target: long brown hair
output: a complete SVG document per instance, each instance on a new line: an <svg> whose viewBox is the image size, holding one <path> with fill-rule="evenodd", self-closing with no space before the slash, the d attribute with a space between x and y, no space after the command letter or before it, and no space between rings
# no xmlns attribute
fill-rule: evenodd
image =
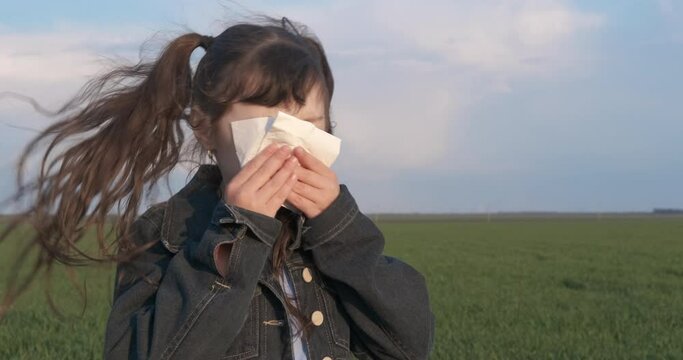
<svg viewBox="0 0 683 360"><path fill-rule="evenodd" d="M332 133L329 111L334 85L332 74L322 45L306 27L288 20L262 17L264 23L240 23L229 27L215 38L192 32L179 36L168 43L155 60L128 66L118 66L88 81L78 94L52 114L34 105L37 111L60 118L28 143L19 159L17 167L17 192L10 200L16 201L32 194L30 208L11 218L0 235L1 243L24 223L29 223L36 233L26 240L20 256L8 275L7 291L0 306L0 318L7 312L15 300L42 271L49 279L52 266L57 262L71 266L98 263L127 261L144 250L132 242L131 225L137 216L145 185L150 189L186 157L206 159L207 151L196 140L186 149L181 123L185 120L193 129L206 124L211 125L236 102L240 101L272 107L282 104L303 105L306 96L316 85L324 93L327 131ZM285 224L273 248L273 272L278 275L287 253L287 245L291 240L291 219L280 218ZM41 148L46 143L37 177L27 182L22 177L30 156ZM95 225L98 250L97 256L87 252L78 244L90 225ZM113 223L114 241L107 243L104 227L114 204L118 204L119 215ZM36 249L38 254L26 275L19 279L18 274L28 253ZM198 46L206 50L193 75L189 58ZM287 301L286 305L303 325L310 322ZM69 140L87 135L72 145L64 146Z"/></svg>

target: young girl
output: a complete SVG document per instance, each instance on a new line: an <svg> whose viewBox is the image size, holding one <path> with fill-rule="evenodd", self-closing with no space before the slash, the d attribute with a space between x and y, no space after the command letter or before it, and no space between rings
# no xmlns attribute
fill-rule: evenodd
<svg viewBox="0 0 683 360"><path fill-rule="evenodd" d="M77 100L59 111L73 109L78 101L88 106L50 127L29 146L19 166L39 140L54 135L53 144L71 136L95 130L94 134L70 147L45 170L45 157L38 188L38 200L32 214L46 265L56 260L70 265L88 256L75 247L85 224L98 224L98 240L104 257L118 261L113 303L106 327L104 354L105 359L343 359L427 359L434 343L434 321L424 277L409 265L396 258L382 255L384 240L382 233L359 209L351 193L331 169L302 148L271 145L240 168L235 152L230 123L237 120L288 113L332 134L330 110L334 81L323 47L306 29L285 19L257 24L242 23L230 27L214 38L190 32L169 42L155 62L119 68L91 82ZM211 160L200 165L190 182L166 201L154 204L137 217L136 212L145 183L155 183L179 162L184 139L180 121L188 122L196 139L194 153ZM104 241L102 224L113 203L126 198L127 208L115 224L117 231L115 255ZM196 47L206 50L193 75L188 61ZM96 196L100 199L92 214L86 212ZM60 168L54 175L48 171L59 161ZM299 212L281 206L288 200ZM55 205L58 213L47 213Z"/></svg>

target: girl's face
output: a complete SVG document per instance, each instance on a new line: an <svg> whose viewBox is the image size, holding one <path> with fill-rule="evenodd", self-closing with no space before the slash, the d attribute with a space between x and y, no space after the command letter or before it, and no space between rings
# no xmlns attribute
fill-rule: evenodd
<svg viewBox="0 0 683 360"><path fill-rule="evenodd" d="M325 102L317 87L313 87L307 96L304 105L297 109L281 105L270 107L240 102L233 104L229 111L225 112L213 125L211 133L203 138L201 134L195 134L207 149L215 149L215 156L223 177L223 185L227 184L232 177L239 172L240 168L234 145L230 122L259 117L277 116L278 111L282 111L305 121L309 121L321 130L325 130L326 121L325 116Z"/></svg>

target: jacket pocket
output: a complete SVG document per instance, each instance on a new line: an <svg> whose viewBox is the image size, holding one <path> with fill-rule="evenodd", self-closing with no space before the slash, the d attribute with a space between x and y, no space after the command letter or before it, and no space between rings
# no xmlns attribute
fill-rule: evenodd
<svg viewBox="0 0 683 360"><path fill-rule="evenodd" d="M261 310L262 303L261 298L263 294L260 286L256 286L250 305L249 312L244 324L233 343L226 352L222 359L231 360L251 359L259 356L260 343L259 328L262 309ZM221 319L215 319L215 321L221 321Z"/></svg>

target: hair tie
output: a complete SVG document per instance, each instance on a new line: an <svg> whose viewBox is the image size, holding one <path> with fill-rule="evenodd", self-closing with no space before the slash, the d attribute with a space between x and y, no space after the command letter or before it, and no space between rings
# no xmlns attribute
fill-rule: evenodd
<svg viewBox="0 0 683 360"><path fill-rule="evenodd" d="M213 36L207 35L202 35L200 41L199 45L203 47L206 51L212 45L214 38Z"/></svg>

